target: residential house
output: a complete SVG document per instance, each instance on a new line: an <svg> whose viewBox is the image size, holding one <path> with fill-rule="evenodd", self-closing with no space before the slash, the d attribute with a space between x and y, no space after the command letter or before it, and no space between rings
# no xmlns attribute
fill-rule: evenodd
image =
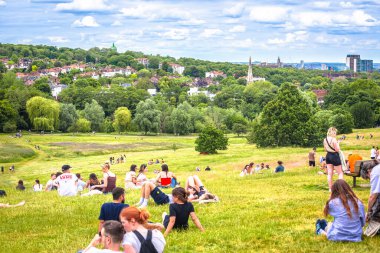
<svg viewBox="0 0 380 253"><path fill-rule="evenodd" d="M220 76L224 78L226 78L226 74L223 73L225 72L219 71L209 71L211 72L206 72L205 75L206 78L214 78Z"/></svg>
<svg viewBox="0 0 380 253"><path fill-rule="evenodd" d="M146 67L148 67L149 63L149 59L147 58L138 58L134 60L138 61L137 62L145 66Z"/></svg>
<svg viewBox="0 0 380 253"><path fill-rule="evenodd" d="M157 89L147 89L147 91L150 95L151 96L156 96L157 94Z"/></svg>
<svg viewBox="0 0 380 253"><path fill-rule="evenodd" d="M169 66L173 69L173 73L177 73L181 75L182 75L185 69L185 67L175 63L169 63Z"/></svg>

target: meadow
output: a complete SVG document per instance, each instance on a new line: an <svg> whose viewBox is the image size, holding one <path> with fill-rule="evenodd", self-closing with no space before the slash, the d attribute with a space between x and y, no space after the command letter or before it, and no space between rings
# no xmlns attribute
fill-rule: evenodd
<svg viewBox="0 0 380 253"><path fill-rule="evenodd" d="M0 175L0 189L6 190L8 196L0 199L0 202L14 204L26 199L25 206L9 209L0 209L0 252L75 252L79 249L86 247L97 231L98 219L101 204L112 200L112 195L63 198L58 196L56 192L33 192L32 187L35 179L39 179L45 185L52 172L58 172L63 164L71 164L73 173L81 173L86 180L92 171L101 176L100 164L105 162L111 156L127 155L126 163L111 166L111 170L116 173L118 186L124 187L124 177L132 163L139 165L151 159L163 159L184 185L187 176L198 173L208 190L220 197L220 203L194 204L196 212L206 231L201 234L190 220L190 229L185 232L171 232L167 238L166 252L376 252L380 247L380 238L366 238L360 243L334 243L315 235L315 219L321 218L324 205L329 196L326 176L317 174L318 169L309 168L307 164L307 155L310 149L293 147L257 149L254 145L247 144L246 139L230 136L228 150L220 151L215 155L201 155L194 150L195 136L178 137L174 136L135 136L96 134L48 134L44 135L25 133L22 138L13 138L8 135L0 135L0 166L5 166L5 173ZM380 129L368 129L353 132L340 144L345 154L358 153L368 159L371 146L378 145L380 138ZM244 165L250 162L270 164L272 171L277 160L283 160L286 169L285 173L275 174L268 170L262 173L241 178L239 174ZM152 221L160 221L162 212L168 211L168 206L156 206L151 200L148 206ZM363 185L354 189L366 206L370 188L362 186L370 182L359 179L358 183ZM140 191L134 190L126 193L126 203L133 204L138 202ZM148 167L148 178L155 178L154 170L161 169L157 163ZM23 192L15 191L18 179L23 179L27 190ZM355 140L357 132L365 136L365 140ZM317 157L326 154L320 146L317 150ZM13 163L17 171L10 173L8 169ZM203 171L207 165L211 166L211 171ZM352 177L344 177L351 185ZM369 133L374 134L374 138L369 140ZM202 171L196 172L195 167L200 167ZM40 150L35 149L35 145L39 145Z"/></svg>

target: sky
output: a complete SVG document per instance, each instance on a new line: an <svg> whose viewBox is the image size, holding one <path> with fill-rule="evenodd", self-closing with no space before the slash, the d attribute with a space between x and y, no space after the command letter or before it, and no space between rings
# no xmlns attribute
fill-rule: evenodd
<svg viewBox="0 0 380 253"><path fill-rule="evenodd" d="M295 63L301 60L308 62L344 62L347 54L360 54L362 59L372 59L376 62L380 62L380 0L308 1L302 0L259 0L249 1L179 0L157 1L147 0L0 0L0 43L29 44L39 44L88 49L94 47L109 48L114 42L120 53L129 50L152 54L169 55L177 58L186 57L215 61L244 62L251 56L253 61L276 62L279 56L283 62Z"/></svg>

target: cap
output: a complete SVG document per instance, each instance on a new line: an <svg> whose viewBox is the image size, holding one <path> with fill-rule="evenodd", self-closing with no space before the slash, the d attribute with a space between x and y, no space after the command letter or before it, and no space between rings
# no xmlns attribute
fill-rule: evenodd
<svg viewBox="0 0 380 253"><path fill-rule="evenodd" d="M62 171L65 171L71 168L73 168L69 165L63 165L62 167Z"/></svg>

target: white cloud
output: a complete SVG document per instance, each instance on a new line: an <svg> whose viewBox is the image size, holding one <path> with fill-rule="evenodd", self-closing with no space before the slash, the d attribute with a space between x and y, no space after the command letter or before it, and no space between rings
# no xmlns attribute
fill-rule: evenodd
<svg viewBox="0 0 380 253"><path fill-rule="evenodd" d="M63 37L59 36L51 36L47 38L49 39L49 40L54 43L62 43L69 42L69 40Z"/></svg>
<svg viewBox="0 0 380 253"><path fill-rule="evenodd" d="M229 30L229 32L236 33L241 33L246 31L246 26L242 25L237 25L233 27Z"/></svg>
<svg viewBox="0 0 380 253"><path fill-rule="evenodd" d="M55 10L60 11L103 11L112 9L113 7L107 3L107 0L73 0L72 2L68 3L61 3L57 4Z"/></svg>
<svg viewBox="0 0 380 253"><path fill-rule="evenodd" d="M94 17L90 16L86 16L79 20L79 19L74 21L72 25L72 26L77 27L98 27L99 25L96 21Z"/></svg>
<svg viewBox="0 0 380 253"><path fill-rule="evenodd" d="M159 33L159 36L165 39L174 40L185 40L188 38L189 38L190 33L189 29L179 29L173 28L175 29L169 29L168 31L161 33Z"/></svg>
<svg viewBox="0 0 380 253"><path fill-rule="evenodd" d="M261 22L276 23L286 21L289 15L290 9L285 7L269 6L256 6L258 7L253 7L251 11L250 10L249 18L254 21Z"/></svg>
<svg viewBox="0 0 380 253"><path fill-rule="evenodd" d="M240 22L240 20L236 18L227 18L229 19L225 19L224 22L224 23L229 24L236 24Z"/></svg>
<svg viewBox="0 0 380 253"><path fill-rule="evenodd" d="M344 36L334 35L320 34L313 38L313 40L314 42L319 44L330 45L337 45L337 46L351 43L351 41L348 37Z"/></svg>
<svg viewBox="0 0 380 253"><path fill-rule="evenodd" d="M330 2L318 1L316 2L314 2L313 5L318 8L324 9L325 8L329 8L331 3Z"/></svg>
<svg viewBox="0 0 380 253"><path fill-rule="evenodd" d="M141 3L132 7L127 8L123 8L120 10L123 16L131 18L146 19L150 20L171 19L177 19L182 20L189 19L193 18L189 12L176 8L170 8L170 6L161 5L153 2L148 2L146 3Z"/></svg>
<svg viewBox="0 0 380 253"><path fill-rule="evenodd" d="M208 38L217 36L223 34L223 31L219 29L204 29L204 30L200 35L200 37L204 38Z"/></svg>
<svg viewBox="0 0 380 253"><path fill-rule="evenodd" d="M117 20L116 20L110 25L113 26L122 26L123 25L121 21Z"/></svg>
<svg viewBox="0 0 380 253"><path fill-rule="evenodd" d="M191 19L183 20L179 21L178 24L185 25L193 26L200 25L206 23L206 21L199 19L193 18L189 18Z"/></svg>
<svg viewBox="0 0 380 253"><path fill-rule="evenodd" d="M5 6L6 5L6 1L4 0L0 0L0 6Z"/></svg>
<svg viewBox="0 0 380 253"><path fill-rule="evenodd" d="M346 2L342 1L338 4L342 7L345 8L352 8L353 6L354 5L350 2Z"/></svg>
<svg viewBox="0 0 380 253"><path fill-rule="evenodd" d="M234 17L240 17L243 13L245 8L245 4L243 3L238 3L236 4L235 4L231 7L230 7L223 9L223 13L225 16Z"/></svg>
<svg viewBox="0 0 380 253"><path fill-rule="evenodd" d="M375 26L379 24L377 20L370 15L361 10L357 10L353 12L345 14L339 14L331 12L302 12L292 15L291 19L292 19L294 25L297 25L301 27L345 27L360 26L364 27L371 26Z"/></svg>
<svg viewBox="0 0 380 253"><path fill-rule="evenodd" d="M296 31L298 32L291 33L287 33L285 37L286 38L280 38L268 39L267 43L269 44L276 45L281 45L293 43L298 42L303 42L307 41L309 36L307 32L305 31Z"/></svg>
<svg viewBox="0 0 380 253"><path fill-rule="evenodd" d="M242 40L236 40L230 43L229 45L230 47L239 48L249 48L254 46L254 43L252 39L246 39Z"/></svg>

